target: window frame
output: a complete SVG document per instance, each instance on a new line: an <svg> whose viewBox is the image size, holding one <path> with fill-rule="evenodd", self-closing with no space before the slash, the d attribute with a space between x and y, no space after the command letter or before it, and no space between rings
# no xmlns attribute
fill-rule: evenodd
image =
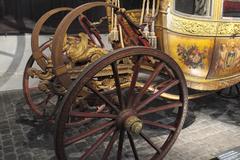
<svg viewBox="0 0 240 160"><path fill-rule="evenodd" d="M231 21L232 20L236 21L240 21L240 11L239 13L239 17L227 17L223 16L224 6L224 4L225 0L222 0L221 14L221 18L220 16L221 20L226 20ZM240 1L239 2L240 4Z"/></svg>
<svg viewBox="0 0 240 160"><path fill-rule="evenodd" d="M178 15L181 15L185 17L195 18L200 19L204 19L209 20L213 18L214 10L214 2L216 1L212 0L209 0L211 3L210 7L208 8L211 9L210 15L204 15L206 16L202 15L198 15L185 13L180 11L176 10L175 3L176 5L176 0L171 1L173 2L172 5L171 9L173 12L174 13Z"/></svg>

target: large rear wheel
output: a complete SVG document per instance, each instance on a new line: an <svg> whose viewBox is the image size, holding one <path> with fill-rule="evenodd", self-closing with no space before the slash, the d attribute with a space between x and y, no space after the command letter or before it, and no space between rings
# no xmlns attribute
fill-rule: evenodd
<svg viewBox="0 0 240 160"><path fill-rule="evenodd" d="M185 79L181 70L175 62L168 56L155 49L140 47L132 47L118 50L101 58L86 68L81 74L76 81L72 83L67 94L59 106L62 109L58 117L55 140L55 147L57 158L61 160L72 159L104 159L125 159L126 157L134 159L162 159L168 152L177 138L183 126L187 111L188 97ZM160 97L161 94L174 87L181 99L177 101L167 101ZM104 81L108 81L109 90L114 87L115 96L107 96L106 89L100 88ZM67 125L70 119L73 123L81 118L92 118L88 123L71 126ZM175 110L175 117L170 120L163 115L170 110ZM106 106L106 109L97 113L93 107L96 106ZM143 70L146 66L152 68L151 72ZM81 94L88 92L88 96L82 97ZM76 107L76 102L82 101L83 102ZM93 101L86 97L94 97Z"/></svg>

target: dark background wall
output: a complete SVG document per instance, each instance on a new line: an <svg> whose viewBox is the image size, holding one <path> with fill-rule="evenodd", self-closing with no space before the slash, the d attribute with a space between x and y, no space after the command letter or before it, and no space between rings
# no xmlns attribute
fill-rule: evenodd
<svg viewBox="0 0 240 160"><path fill-rule="evenodd" d="M31 32L34 25L39 18L46 12L54 8L61 7L70 7L74 8L84 3L98 1L96 0L0 0L0 34L18 34L22 33ZM64 16L66 14L60 14L52 18L46 23L46 27L51 27L44 30L43 33L52 33L54 29L50 29L56 27L59 22ZM121 5L126 8L129 9L141 8L142 0L121 0ZM106 14L104 8L98 8L93 11L87 12L87 16L93 21L97 21L101 17L102 17ZM76 21L70 29L74 32L78 31L78 26ZM100 26L100 30L106 31L106 25L102 25L104 26ZM100 1L105 1L103 0L97 0Z"/></svg>
<svg viewBox="0 0 240 160"><path fill-rule="evenodd" d="M82 4L93 1L95 0L0 0L0 33L3 34L11 34L11 33L15 34L22 33L31 32L34 25L39 18L46 12L52 9L59 7L70 7L74 8ZM66 14L62 13L52 17L46 24L46 27L51 27L42 32L45 33L52 33L53 29L50 28L52 27L56 27L57 25L64 16ZM105 10L100 8L95 10L95 12L88 12L86 16L90 17L93 21L105 15ZM72 30L76 30L77 26L78 25L73 25Z"/></svg>

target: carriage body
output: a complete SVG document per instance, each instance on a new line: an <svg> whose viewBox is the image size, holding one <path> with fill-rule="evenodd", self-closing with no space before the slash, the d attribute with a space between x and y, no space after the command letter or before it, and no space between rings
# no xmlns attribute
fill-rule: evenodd
<svg viewBox="0 0 240 160"><path fill-rule="evenodd" d="M158 49L162 50L176 61L183 71L189 88L203 91L218 90L229 87L239 82L240 70L240 50L239 46L240 40L239 36L240 30L240 21L239 16L240 2L232 0L214 0L198 2L200 4L196 4L195 0L189 0L185 1L179 0L162 0L155 27L157 39L158 39ZM139 23L141 14L141 9L135 9L126 11L135 23ZM111 16L110 12L108 11L108 16ZM170 1L170 6L168 9L168 4Z"/></svg>
<svg viewBox="0 0 240 160"><path fill-rule="evenodd" d="M240 56L239 45L240 41L239 34L240 19L234 16L239 16L239 7L237 11L233 6L239 6L240 2L236 1L222 0L218 0L206 1L202 10L205 9L204 13L191 7L190 11L184 10L181 11L181 6L178 6L181 1L176 0L171 2L171 8L166 18L166 22L165 24L168 30L164 30L164 48L165 52L170 54L181 67L185 75L189 87L198 90L217 90L225 88L235 84L239 82L240 70ZM190 4L189 2L185 1L182 5Z"/></svg>

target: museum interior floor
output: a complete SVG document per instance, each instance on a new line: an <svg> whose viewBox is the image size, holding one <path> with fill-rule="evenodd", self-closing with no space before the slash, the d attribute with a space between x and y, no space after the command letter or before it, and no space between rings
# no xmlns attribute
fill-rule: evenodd
<svg viewBox="0 0 240 160"><path fill-rule="evenodd" d="M239 140L240 138L240 98L223 98L216 94L213 94L205 97L190 101L189 104L191 112L190 113L187 120L185 129L183 129L177 141L165 159L168 160L206 160L214 158L218 154L230 149L240 146ZM13 160L17 159L22 160L55 160L53 143L54 127L42 119L36 119L29 110L26 104L21 91L16 91L0 92L0 160ZM148 147L141 152L148 152ZM127 156L123 159L133 159ZM97 155L92 159L98 159ZM159 137L155 137L156 141Z"/></svg>

